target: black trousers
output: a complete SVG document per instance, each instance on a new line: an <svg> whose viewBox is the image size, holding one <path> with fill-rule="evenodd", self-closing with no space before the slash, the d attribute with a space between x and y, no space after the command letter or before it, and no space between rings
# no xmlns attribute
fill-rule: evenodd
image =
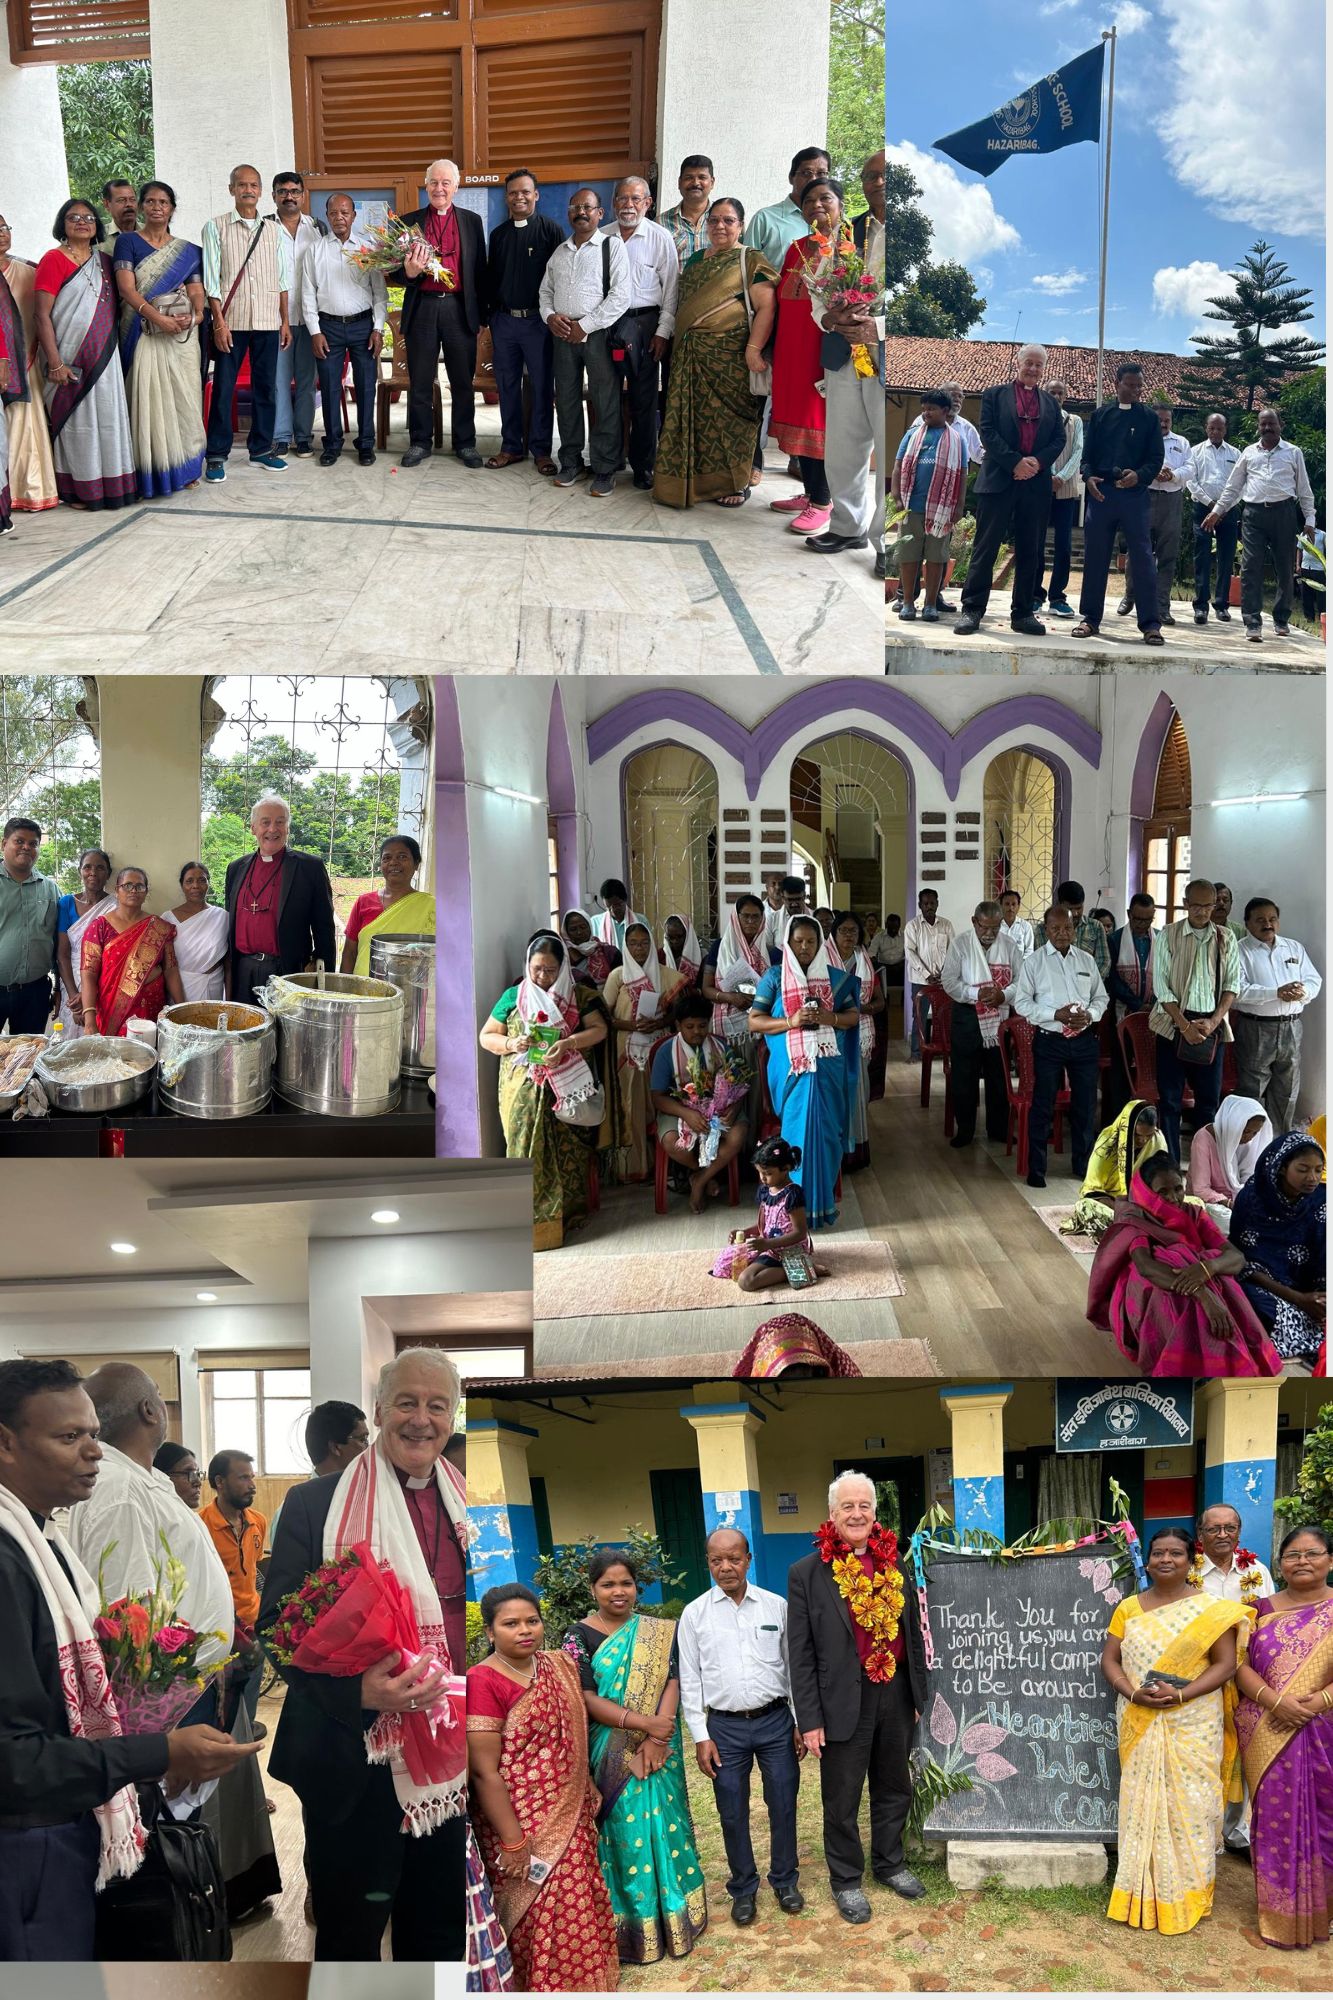
<svg viewBox="0 0 1333 2000"><path fill-rule="evenodd" d="M38 979L22 984L0 988L0 1030L7 1024L10 1034L39 1034L44 1030L50 1009L51 987L49 976L43 975Z"/></svg>
<svg viewBox="0 0 1333 2000"><path fill-rule="evenodd" d="M1302 517L1297 503L1290 499L1268 504L1245 504L1242 515L1241 608L1244 626L1257 629L1262 623L1265 557L1271 559L1276 577L1276 592L1272 613L1274 625L1285 625L1289 620L1294 586L1296 539Z"/></svg>
<svg viewBox="0 0 1333 2000"><path fill-rule="evenodd" d="M1012 541L1015 556L1011 592L1011 618L1030 616L1040 582L1043 561L1045 532L1051 508L1052 480L1048 469L1024 481L1012 481L1010 488L997 494L974 493L977 528L968 574L960 594L963 614L979 617L984 614L990 593L994 568L1003 541Z"/></svg>
<svg viewBox="0 0 1333 2000"><path fill-rule="evenodd" d="M369 346L373 325L373 313L369 310L355 317L321 315L320 328L328 344L328 356L316 364L322 403L325 449L340 451L343 443L341 388L345 357L350 363L357 417L356 445L359 452L374 449L376 388L378 363Z"/></svg>
<svg viewBox="0 0 1333 2000"><path fill-rule="evenodd" d="M864 1873L864 1851L859 1828L860 1801L868 1783L870 1796L871 1866L876 1876L890 1873L903 1865L903 1831L911 1804L912 1788L908 1762L914 1719L906 1666L901 1665L891 1681L875 1684L862 1674L860 1715L853 1735L844 1742L825 1744L820 1761L824 1846L833 1890L857 1888Z"/></svg>
<svg viewBox="0 0 1333 2000"><path fill-rule="evenodd" d="M989 1048L984 1045L975 1007L959 1003L953 1005L951 1039L951 1082L956 1138L970 1141L975 1134L981 1082L984 1076L987 1138L1004 1142L1008 1131L1008 1109L1003 1059L998 1046Z"/></svg>
<svg viewBox="0 0 1333 2000"><path fill-rule="evenodd" d="M378 1962L385 1928L392 1921L392 1954L395 1961L459 1961L464 1952L464 1831L462 1818L454 1818L429 1835L418 1837L402 1833L402 1813L387 1766L375 1766L353 1816L332 1817L303 1803L307 1873L316 1923L315 1957L316 1961Z"/></svg>
<svg viewBox="0 0 1333 2000"><path fill-rule="evenodd" d="M1210 577L1215 560L1215 581L1211 585L1211 595L1214 608L1219 611L1229 606L1229 590L1240 523L1240 510L1234 507L1221 517L1215 529L1206 533L1200 524L1211 510L1211 503L1194 501L1193 506L1194 536L1194 588L1193 607L1196 612L1207 612L1210 596Z"/></svg>
<svg viewBox="0 0 1333 2000"><path fill-rule="evenodd" d="M90 1811L72 1822L50 1827L21 1830L0 1828L0 1962L89 1962L95 1957L95 1886L100 1846L99 1826Z"/></svg>
<svg viewBox="0 0 1333 2000"><path fill-rule="evenodd" d="M615 364L618 378L626 382L630 417L629 460L633 473L652 475L657 449L659 365L649 345L657 332L658 315L655 309L638 314L628 313L609 330L608 341L613 359L618 352L624 357Z"/></svg>
<svg viewBox="0 0 1333 2000"><path fill-rule="evenodd" d="M408 422L410 445L430 450L432 443L433 393L439 358L443 354L451 398L451 444L454 451L476 448L473 378L476 364L477 336L467 331L462 301L457 294L419 294L405 339L409 375Z"/></svg>
<svg viewBox="0 0 1333 2000"><path fill-rule="evenodd" d="M1176 1037L1174 1031L1168 1036L1156 1036L1156 1071L1159 1095L1158 1118L1163 1137L1171 1154L1177 1162L1181 1161L1181 1126L1183 1094L1187 1084L1194 1097L1193 1131L1212 1123L1220 1103L1225 1047L1219 1037L1211 1064L1183 1063L1177 1055L1175 1048ZM1189 1013L1186 1018L1200 1018Z"/></svg>
<svg viewBox="0 0 1333 2000"><path fill-rule="evenodd" d="M796 1756L791 1713L784 1701L761 1716L743 1717L710 1710L708 1718L709 1735L721 1758L721 1769L712 1781L729 1867L727 1890L732 1898L756 1895L759 1881L751 1833L750 1796L752 1766L758 1763L770 1831L770 1864L767 1881L776 1889L796 1885L798 1872L797 1803L801 1769Z"/></svg>
<svg viewBox="0 0 1333 2000"><path fill-rule="evenodd" d="M1066 1076L1070 1089L1071 1172L1082 1179L1097 1132L1096 1114L1100 1050L1098 1032L1091 1028L1072 1038L1038 1029L1034 1036L1034 1092L1029 1117L1029 1172L1044 1176L1056 1097Z"/></svg>

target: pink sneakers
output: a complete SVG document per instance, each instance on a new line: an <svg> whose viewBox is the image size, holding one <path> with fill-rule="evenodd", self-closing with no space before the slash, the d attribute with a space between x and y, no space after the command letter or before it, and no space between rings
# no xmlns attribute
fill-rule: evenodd
<svg viewBox="0 0 1333 2000"><path fill-rule="evenodd" d="M827 527L831 518L832 506L823 507L807 504L804 510L787 524L788 531L796 534L807 535L822 533Z"/></svg>
<svg viewBox="0 0 1333 2000"><path fill-rule="evenodd" d="M803 492L796 495L769 503L770 510L782 513L799 513L810 506L808 498Z"/></svg>

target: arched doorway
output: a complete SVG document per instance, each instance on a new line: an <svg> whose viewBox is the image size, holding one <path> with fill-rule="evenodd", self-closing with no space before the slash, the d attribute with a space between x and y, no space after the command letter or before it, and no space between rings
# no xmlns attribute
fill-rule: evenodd
<svg viewBox="0 0 1333 2000"><path fill-rule="evenodd" d="M1185 916L1184 892L1191 875L1191 820L1192 792L1189 745L1179 714L1173 712L1158 761L1151 812L1141 829L1140 883L1157 905L1157 925L1175 921Z"/></svg>
<svg viewBox="0 0 1333 2000"><path fill-rule="evenodd" d="M1026 913L1041 915L1056 890L1061 850L1061 824L1065 806L1055 770L1040 754L1025 747L1015 747L997 754L987 767L983 787L984 842L983 846L985 894L997 898L1008 887L1019 892Z"/></svg>
<svg viewBox="0 0 1333 2000"><path fill-rule="evenodd" d="M650 920L658 937L668 914L690 915L702 940L717 935L718 881L718 782L713 764L702 754L678 743L663 743L631 756L624 769L624 820L626 836L628 881L632 905Z"/></svg>
<svg viewBox="0 0 1333 2000"><path fill-rule="evenodd" d="M793 858L808 865L815 902L883 915L893 909L905 915L909 868L910 780L902 761L887 745L854 731L841 731L806 746L794 759L790 781Z"/></svg>

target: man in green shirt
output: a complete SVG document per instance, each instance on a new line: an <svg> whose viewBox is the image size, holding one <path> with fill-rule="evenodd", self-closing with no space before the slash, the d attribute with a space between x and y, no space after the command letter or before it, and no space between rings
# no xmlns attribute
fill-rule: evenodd
<svg viewBox="0 0 1333 2000"><path fill-rule="evenodd" d="M1216 884L1210 880L1191 880L1185 891L1186 918L1165 926L1154 939L1150 960L1154 1003L1149 1022L1156 1038L1156 1071L1159 1094L1158 1122L1171 1154L1180 1163L1182 1096L1187 1084L1194 1094L1193 1130L1212 1123L1220 1101L1225 1043L1234 1039L1227 1017L1241 987L1238 944L1230 930L1215 920Z"/></svg>
<svg viewBox="0 0 1333 2000"><path fill-rule="evenodd" d="M1085 890L1080 883L1070 880L1059 884L1056 899L1058 904L1068 909L1074 922L1074 945L1094 957L1103 984L1109 986L1110 960L1108 934L1101 922L1085 912ZM1034 925L1034 950L1041 950L1046 941L1043 923Z"/></svg>
<svg viewBox="0 0 1333 2000"><path fill-rule="evenodd" d="M745 245L758 249L775 270L780 271L788 248L799 238L809 233L809 228L800 206L801 198L810 181L830 173L830 156L824 149L806 146L795 153L789 171L790 194L786 199L757 210L750 218L742 239Z"/></svg>
<svg viewBox="0 0 1333 2000"><path fill-rule="evenodd" d="M39 823L18 815L7 820L0 842L0 1028L13 1033L40 1033L44 1030L50 1006L58 898L56 884L38 873L35 865L42 837Z"/></svg>

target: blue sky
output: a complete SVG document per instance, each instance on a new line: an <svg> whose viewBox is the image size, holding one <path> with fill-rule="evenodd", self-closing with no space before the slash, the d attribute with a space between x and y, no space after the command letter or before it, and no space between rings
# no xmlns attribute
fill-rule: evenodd
<svg viewBox="0 0 1333 2000"><path fill-rule="evenodd" d="M985 180L931 149L934 139L967 125L1096 42L1102 30L1118 23L1106 345L1188 353L1194 329L1223 330L1202 318L1203 302L1228 288L1224 275L1260 235L1288 262L1292 281L1311 287L1317 316L1300 330L1324 338L1324 10L1320 0L1126 0L1098 9L1091 0L888 0L888 154L914 171L936 232L934 255L966 263L989 306L973 337L1027 339L1096 346L1100 148L1084 143L1052 155L1012 159Z"/></svg>

